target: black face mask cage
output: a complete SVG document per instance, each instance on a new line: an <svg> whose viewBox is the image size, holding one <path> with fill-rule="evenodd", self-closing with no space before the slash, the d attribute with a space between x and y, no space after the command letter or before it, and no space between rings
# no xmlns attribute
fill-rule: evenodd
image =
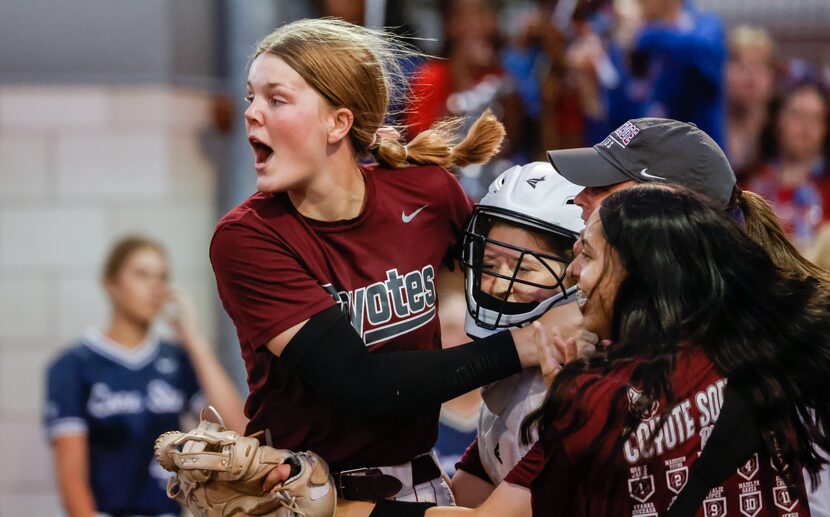
<svg viewBox="0 0 830 517"><path fill-rule="evenodd" d="M567 298L564 276L556 273L549 262L558 262L567 267L568 261L558 256L524 248L488 238L489 233L496 222L502 222L531 229L549 231L554 234L575 240L576 235L530 217L507 210L490 207L485 208L476 207L464 235L462 250L461 265L465 275L465 283L467 287L468 311L479 326L490 330L515 327L518 323L514 321L502 323L504 315L519 315L532 312L541 302L512 302L508 301L516 283L540 289L551 290L557 289ZM504 275L497 272L484 270L484 250L488 244L516 251L519 255L511 275ZM555 281L549 284L544 284L518 278L522 263L529 254L545 267ZM502 296L494 296L481 290L483 274L509 282ZM482 308L496 313L495 322L484 321L480 314ZM524 224L517 222L517 217L532 224Z"/></svg>

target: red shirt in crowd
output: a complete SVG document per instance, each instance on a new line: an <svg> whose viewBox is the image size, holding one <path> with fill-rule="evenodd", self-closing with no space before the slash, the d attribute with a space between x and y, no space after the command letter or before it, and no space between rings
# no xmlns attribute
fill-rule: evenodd
<svg viewBox="0 0 830 517"><path fill-rule="evenodd" d="M782 186L777 170L777 166L774 162L765 164L746 182L746 189L761 195L771 203L785 231L798 247L808 247L815 237L820 226L830 220L830 176L825 169L823 161L816 164L808 181L803 184L795 186Z"/></svg>
<svg viewBox="0 0 830 517"><path fill-rule="evenodd" d="M603 376L597 373L584 373L576 382L581 385L590 379L600 377L576 402L574 411L587 418L585 425L575 432L566 433L562 422L554 422L552 431L527 454L536 457L544 450L544 466L531 485L533 515L606 516L656 516L664 511L686 483L690 466L695 462L720 413L726 380L699 347L689 347L680 352L672 381L676 400L661 429L657 431L652 444L646 439L654 429L656 417L663 412L662 404L655 404L621 450L611 451L619 432L610 431L599 446L609 460L602 462L603 467L592 469L593 474L583 474L591 459L585 452L598 441L601 429L612 412L612 395L621 387L627 387L627 396L616 404L620 414L629 411L629 405L640 393L628 383L635 364L631 364ZM721 484L710 491L697 514L702 517L810 516L800 471L796 474L801 485L795 494L788 491L765 450L759 450L749 461Z"/></svg>
<svg viewBox="0 0 830 517"><path fill-rule="evenodd" d="M447 105L448 100L452 94L459 91L459 85L453 84L453 71L450 61L433 59L422 64L416 71L410 86L412 95L411 104L406 111L406 118L407 130L410 138L428 129L436 122L448 116L466 115L462 112L450 112ZM474 79L477 83L489 76L502 76L503 72L500 67L490 67L477 73Z"/></svg>
<svg viewBox="0 0 830 517"><path fill-rule="evenodd" d="M436 441L439 405L392 418L359 416L340 409L305 383L265 346L274 336L339 302L371 353L441 348L435 282L440 265L454 253L461 233L471 212L471 205L455 177L437 166L396 170L364 168L366 195L363 209L355 219L335 222L314 221L299 214L284 193L272 195L257 193L222 218L217 227L209 250L221 299L237 330L251 393L245 405L249 434L269 428L274 447L296 450L312 450L321 455L335 470L405 463L417 455L429 451Z"/></svg>

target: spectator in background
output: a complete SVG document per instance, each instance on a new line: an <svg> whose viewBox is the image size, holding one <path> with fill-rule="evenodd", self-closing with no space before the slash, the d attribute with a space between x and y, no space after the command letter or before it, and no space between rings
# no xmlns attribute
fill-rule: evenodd
<svg viewBox="0 0 830 517"><path fill-rule="evenodd" d="M459 136L467 133L473 123L488 109L492 110L505 126L506 138L500 152L500 157L512 157L514 144L521 142L521 102L500 63L499 53L503 45L498 23L499 19L498 0L449 0L439 4L442 16L444 37L439 59L429 59L417 67L411 83L411 101L405 112L408 135L410 139L444 117L462 117L457 129ZM474 164L460 169L459 179L464 190L471 199L479 200L495 177L512 164L504 159L498 159L485 164Z"/></svg>
<svg viewBox="0 0 830 517"><path fill-rule="evenodd" d="M574 12L572 28L572 39L566 53L566 63L567 67L566 86L577 97L583 116L583 126L579 132L580 140L575 142L566 142L565 148L585 146L604 139L606 135L630 119L640 117L643 111L642 98L642 81L633 81L628 64L628 54L640 25L639 13L635 3L608 2L587 2L583 1Z"/></svg>
<svg viewBox="0 0 830 517"><path fill-rule="evenodd" d="M554 0L538 0L535 4L518 16L517 29L502 52L501 62L515 89L521 108L518 114L520 121L517 133L511 140L511 160L517 163L524 163L544 159L544 150L562 147L562 139L576 134L562 127L562 111L561 106L564 69L564 54L566 39L564 32L553 23Z"/></svg>
<svg viewBox="0 0 830 517"><path fill-rule="evenodd" d="M693 123L712 137L721 147L726 148L724 112L724 68L726 53L722 22L716 15L698 11L688 0L639 0L644 24L636 38L631 56L631 73L641 84L638 94L643 106L642 116L670 118Z"/></svg>
<svg viewBox="0 0 830 517"><path fill-rule="evenodd" d="M830 216L830 178L827 171L828 135L828 98L825 90L818 82L807 81L796 84L772 104L762 147L766 160L746 183L749 189L763 196L771 202L786 231L797 247L803 249L811 243L820 224Z"/></svg>
<svg viewBox="0 0 830 517"><path fill-rule="evenodd" d="M741 25L731 31L729 39L729 48L730 56L726 66L727 132L727 144L730 162L740 180L759 166L762 131L767 123L769 104L774 94L775 74L774 66L775 54L774 42L764 28Z"/></svg>
<svg viewBox="0 0 830 517"><path fill-rule="evenodd" d="M361 25L365 25L365 10L366 4L365 0L314 0L312 4L316 12L323 16L335 17L340 18L352 24Z"/></svg>
<svg viewBox="0 0 830 517"><path fill-rule="evenodd" d="M410 138L427 129L435 122L448 115L465 115L475 110L482 111L496 95L503 73L498 57L502 42L498 27L498 5L492 0L452 0L440 3L444 36L440 59L431 59L421 65L416 71L411 85L413 100L407 110L407 122ZM455 93L472 93L475 88L482 85L491 87L482 89L481 94L472 99L482 106L472 106L465 102L469 97L454 97L463 102L452 105L451 95Z"/></svg>
<svg viewBox="0 0 830 517"><path fill-rule="evenodd" d="M171 290L168 283L169 269L166 253L158 242L139 237L128 237L112 247L103 272L103 284L111 303L112 312L109 326L103 332L91 328L77 345L62 353L48 368L45 424L54 452L57 482L68 517L85 517L115 515L180 515L179 504L165 496L168 473L157 464L153 456L154 442L161 433L180 427L179 416L188 409L198 413L208 400L223 415L228 428L241 433L245 425L240 396L216 358L197 325L192 303L179 292ZM181 347L159 339L151 329L155 319L167 304L175 312L173 322Z"/></svg>

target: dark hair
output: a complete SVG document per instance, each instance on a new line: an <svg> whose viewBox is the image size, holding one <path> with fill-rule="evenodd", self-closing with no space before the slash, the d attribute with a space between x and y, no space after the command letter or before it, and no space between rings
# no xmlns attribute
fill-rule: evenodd
<svg viewBox="0 0 830 517"><path fill-rule="evenodd" d="M637 405L648 409L653 401L664 400L669 411L675 402L670 381L678 352L685 345L699 346L721 372L729 378L729 386L744 393L755 411L768 451L796 472L801 465L809 470L814 480L824 462L817 449L830 451L830 295L815 278L796 277L779 269L761 247L745 235L740 228L689 190L656 184L643 184L616 192L603 201L599 214L608 245L616 251L625 273L613 303L611 347L589 359L570 362L557 375L542 406L528 417L522 427L527 440L533 427L538 424L541 438L547 436L551 423L579 407L581 395L601 377L575 387L574 379L587 371L603 375L626 365L634 365L630 384L641 387L643 395ZM613 394L612 410L591 453L596 455L607 437L614 436L620 448L639 422L638 415L616 409L627 393L624 385ZM585 416L566 421L566 432L573 432L583 425ZM607 458L596 458L599 466Z"/></svg>
<svg viewBox="0 0 830 517"><path fill-rule="evenodd" d="M145 249L151 249L167 260L167 254L163 246L158 242L154 240L143 236L135 235L130 235L122 238L113 245L106 258L102 272L102 279L105 281L114 281L129 258L136 252Z"/></svg>

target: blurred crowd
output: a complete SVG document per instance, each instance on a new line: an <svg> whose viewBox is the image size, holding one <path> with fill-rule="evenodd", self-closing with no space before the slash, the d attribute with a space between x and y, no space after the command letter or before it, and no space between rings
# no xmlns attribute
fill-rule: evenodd
<svg viewBox="0 0 830 517"><path fill-rule="evenodd" d="M818 248L830 244L830 230L824 227L830 216L830 180L826 171L828 98L822 71L803 61L778 55L773 37L762 27L740 26L728 29L716 14L698 9L693 0L543 0L519 4L489 0L449 0L436 3L442 22L440 48L435 57L406 65L414 100L404 109L402 120L412 137L443 116L462 116L472 120L485 109L492 109L505 124L509 135L500 160L462 170L462 183L472 199L479 199L493 178L509 165L544 159L546 150L594 145L628 119L645 116L666 117L694 123L710 135L726 150L742 186L763 195L772 202L794 244L819 262L830 254ZM321 14L349 16L359 23L362 3L330 0L321 3ZM408 35L418 36L395 6L401 2L387 2L386 21ZM351 12L344 12L340 5L349 5Z"/></svg>

